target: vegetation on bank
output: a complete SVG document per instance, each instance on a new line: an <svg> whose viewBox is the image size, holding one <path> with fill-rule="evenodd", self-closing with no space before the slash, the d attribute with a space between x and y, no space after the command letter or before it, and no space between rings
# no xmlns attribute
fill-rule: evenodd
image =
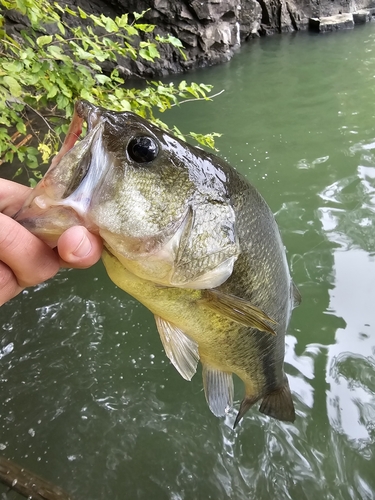
<svg viewBox="0 0 375 500"><path fill-rule="evenodd" d="M18 160L23 166L15 172L15 177L25 169L29 172L30 185L35 185L37 179L41 177L40 164L48 162L50 157L59 149L73 113L75 99L82 98L106 108L118 111L131 110L185 140L183 135L175 126L171 131L166 124L154 115L156 110L162 112L186 100L209 99L210 86L182 81L178 86L150 80L144 88L130 88L118 69L123 58L137 59L152 62L160 57L158 44L170 44L184 57L181 41L172 36L164 37L154 35L155 26L142 21L143 13L124 14L113 19L102 15L98 16L86 13L79 6L75 12L60 2L51 3L46 0L0 0L0 163ZM18 35L6 33L4 11L11 9L22 14L28 27ZM192 133L189 134L202 145L214 147L215 133L205 135ZM78 17L85 22L86 27L76 26L73 20ZM112 63L113 69L108 73L103 69L108 61Z"/></svg>

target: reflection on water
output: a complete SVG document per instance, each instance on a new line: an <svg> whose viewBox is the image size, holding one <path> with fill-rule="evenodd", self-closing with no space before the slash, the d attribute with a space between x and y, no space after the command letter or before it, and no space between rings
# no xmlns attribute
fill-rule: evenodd
<svg viewBox="0 0 375 500"><path fill-rule="evenodd" d="M255 41L228 64L192 76L226 91L213 103L199 103L173 110L169 119L186 132L216 130L225 133L219 143L221 153L258 187L276 214L287 250L292 273L304 299L301 306L295 310L286 340L286 366L298 416L294 424L279 423L252 409L235 432L232 428L236 412L232 410L224 419L215 419L206 406L199 372L189 384L180 377L164 355L151 314L109 281L101 265L85 271L62 271L56 279L27 291L1 309L0 374L2 389L0 399L0 452L62 486L76 498L124 500L152 498L158 500L225 499L246 500L291 499L358 500L375 498L375 312L374 195L375 189L374 25L326 36L288 35ZM238 380L235 389L236 408L242 396L243 387Z"/></svg>
<svg viewBox="0 0 375 500"><path fill-rule="evenodd" d="M345 320L346 326L336 331L335 343L329 347L327 363L327 378L330 388L327 394L327 406L330 423L338 432L347 435L353 446L366 453L368 460L374 459L375 401L375 344L374 339L375 313L373 295L375 288L375 261L374 257L375 243L374 221L375 201L375 158L372 153L375 142L367 143L358 143L350 147L350 153L361 162L355 174L341 179L326 187L321 194L321 198L327 203L320 210L322 224L328 238L339 246L334 252L335 287L330 291L329 309Z"/></svg>

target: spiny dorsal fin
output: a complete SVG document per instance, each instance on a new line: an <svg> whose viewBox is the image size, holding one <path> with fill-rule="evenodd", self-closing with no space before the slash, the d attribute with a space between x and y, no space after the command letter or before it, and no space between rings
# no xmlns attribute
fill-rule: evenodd
<svg viewBox="0 0 375 500"><path fill-rule="evenodd" d="M276 333L268 323L275 324L277 323L260 309L242 298L232 295L223 293L217 290L205 290L201 302L216 312L229 318L237 323L276 335Z"/></svg>
<svg viewBox="0 0 375 500"><path fill-rule="evenodd" d="M291 283L292 294L291 292L293 303L293 309L300 305L301 301L302 300L301 295L297 287L293 281Z"/></svg>
<svg viewBox="0 0 375 500"><path fill-rule="evenodd" d="M199 359L198 345L192 340L181 330L176 326L160 317L155 315L155 319L157 327L163 346L168 357L182 377L187 380L191 380L196 371L197 366Z"/></svg>
<svg viewBox="0 0 375 500"><path fill-rule="evenodd" d="M265 396L260 406L259 411L267 415L282 421L294 422L295 418L295 410L287 378L285 375L285 382L283 386L279 389Z"/></svg>
<svg viewBox="0 0 375 500"><path fill-rule="evenodd" d="M233 391L234 393L232 374L230 373L221 371L203 364L202 377L203 375L203 382L206 400L212 413L216 416L223 416L227 407L232 406L233 400Z"/></svg>

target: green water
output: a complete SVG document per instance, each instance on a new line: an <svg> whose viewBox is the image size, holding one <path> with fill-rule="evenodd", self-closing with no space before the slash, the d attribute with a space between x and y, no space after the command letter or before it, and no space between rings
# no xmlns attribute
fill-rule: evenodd
<svg viewBox="0 0 375 500"><path fill-rule="evenodd" d="M109 281L101 264L85 271L63 271L53 280L26 292L1 308L0 395L0 453L60 485L78 499L103 500L162 500L371 499L375 499L375 234L373 225L375 200L375 23L352 31L316 36L305 34L285 35L253 41L228 64L191 74L191 79L215 84L215 91L226 90L211 103L185 104L164 117L185 131L218 131L224 134L217 144L222 154L257 186L277 216L295 281L303 296L303 304L295 310L286 340L286 367L297 411L295 424L280 423L262 415L254 408L234 432L235 409L224 419L215 419L206 406L199 372L189 384L180 377L164 355L151 314ZM236 384L236 408L242 397L242 384Z"/></svg>

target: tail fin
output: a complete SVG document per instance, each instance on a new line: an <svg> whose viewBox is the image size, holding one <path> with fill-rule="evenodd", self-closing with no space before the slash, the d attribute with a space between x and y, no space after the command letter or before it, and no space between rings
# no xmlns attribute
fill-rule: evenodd
<svg viewBox="0 0 375 500"><path fill-rule="evenodd" d="M295 418L295 411L287 377L285 375L285 382L283 386L279 389L270 393L266 396L264 398L259 409L259 411L267 415L280 420L285 421L294 422Z"/></svg>

